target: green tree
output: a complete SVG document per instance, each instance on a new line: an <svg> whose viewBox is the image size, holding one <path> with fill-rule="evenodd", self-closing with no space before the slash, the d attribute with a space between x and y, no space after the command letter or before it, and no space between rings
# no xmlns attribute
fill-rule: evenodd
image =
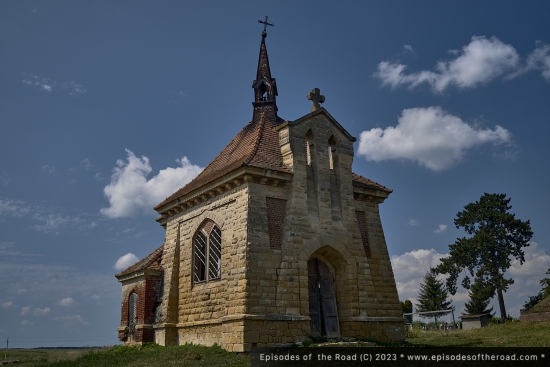
<svg viewBox="0 0 550 367"><path fill-rule="evenodd" d="M400 303L402 311L403 314L408 313L412 313L413 311L413 305L411 301L410 300L406 300L406 301Z"/></svg>
<svg viewBox="0 0 550 367"><path fill-rule="evenodd" d="M446 284L451 294L456 294L456 283L461 272L467 269L470 275L474 277L484 284L493 288L498 296L499 306L502 320L506 321L506 312L503 294L514 281L510 279L505 279L504 274L511 264L511 259L518 259L522 265L525 260L523 248L529 246L529 241L533 235L529 220L524 222L515 218L515 214L508 212L512 208L509 204L511 199L507 199L505 194L489 194L485 193L480 200L465 206L464 210L458 213L454 221L457 228L463 227L468 234L473 235L469 238L459 238L450 246L450 256L442 259L442 263L436 268L437 273L449 274ZM470 289L470 280L467 274L462 283L465 288Z"/></svg>
<svg viewBox="0 0 550 367"><path fill-rule="evenodd" d="M523 305L524 310L528 310L534 306L545 298L549 295L550 295L550 278L545 278L540 281L542 288L540 292L535 296L531 296L527 302ZM545 274L550 275L550 268L549 268Z"/></svg>
<svg viewBox="0 0 550 367"><path fill-rule="evenodd" d="M469 297L469 301L465 305L466 312L469 314L475 314L490 313L494 308L487 309L491 299L494 295L495 291L490 284L485 284L477 279L470 287L468 293Z"/></svg>
<svg viewBox="0 0 550 367"><path fill-rule="evenodd" d="M443 282L443 281L436 279L436 274L431 268L426 274L420 286L420 291L418 299L418 303L416 306L418 312L424 312L445 310L450 308L452 301L448 300L448 292ZM433 317L437 326L437 313L422 314L421 317Z"/></svg>

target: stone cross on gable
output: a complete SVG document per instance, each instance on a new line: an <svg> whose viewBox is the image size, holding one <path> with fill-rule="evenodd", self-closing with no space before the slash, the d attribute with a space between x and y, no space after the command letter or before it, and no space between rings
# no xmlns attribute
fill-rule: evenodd
<svg viewBox="0 0 550 367"><path fill-rule="evenodd" d="M320 103L323 103L325 100L325 96L324 96L320 94L320 90L318 88L314 88L312 91L307 94L307 99L312 101L312 105L311 112L312 112L320 108Z"/></svg>

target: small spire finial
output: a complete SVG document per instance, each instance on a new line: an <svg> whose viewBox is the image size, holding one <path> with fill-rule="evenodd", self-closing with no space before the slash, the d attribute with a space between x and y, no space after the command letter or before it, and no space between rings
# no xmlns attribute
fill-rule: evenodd
<svg viewBox="0 0 550 367"><path fill-rule="evenodd" d="M258 23L264 24L264 28L262 32L262 36L264 39L267 35L266 28L268 25L273 27L275 25L267 22L268 16L265 16L265 21L258 20Z"/></svg>
<svg viewBox="0 0 550 367"><path fill-rule="evenodd" d="M307 94L307 99L312 101L312 105L311 112L312 112L320 108L320 103L323 103L325 100L325 96L321 95L320 93L320 89L316 88L315 87L312 91Z"/></svg>

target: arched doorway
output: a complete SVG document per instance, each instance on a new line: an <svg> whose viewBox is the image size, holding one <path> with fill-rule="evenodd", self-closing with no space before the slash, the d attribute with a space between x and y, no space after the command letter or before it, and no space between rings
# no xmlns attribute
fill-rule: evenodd
<svg viewBox="0 0 550 367"><path fill-rule="evenodd" d="M339 323L337 309L336 298L334 290L334 278L330 269L327 265L317 258L308 261L308 282L309 304L309 310L311 321L311 335L314 336L340 337Z"/></svg>

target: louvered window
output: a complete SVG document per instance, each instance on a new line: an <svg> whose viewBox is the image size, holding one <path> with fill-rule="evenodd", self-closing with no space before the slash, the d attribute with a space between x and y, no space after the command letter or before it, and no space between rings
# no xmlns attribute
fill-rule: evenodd
<svg viewBox="0 0 550 367"><path fill-rule="evenodd" d="M194 261L193 282L198 283L220 278L221 276L221 252L222 248L221 231L217 225L211 221L207 221L198 231L194 239Z"/></svg>

